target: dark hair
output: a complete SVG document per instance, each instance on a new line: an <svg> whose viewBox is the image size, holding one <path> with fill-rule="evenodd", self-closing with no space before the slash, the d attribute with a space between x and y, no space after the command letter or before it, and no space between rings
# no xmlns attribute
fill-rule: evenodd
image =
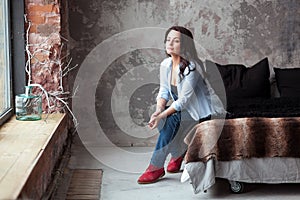
<svg viewBox="0 0 300 200"><path fill-rule="evenodd" d="M184 75L183 73L188 66L189 72L195 70L189 68L190 61L192 60L200 64L200 65L203 70L203 65L202 61L198 58L197 52L195 46L195 45L191 31L184 27L180 26L172 26L166 31L165 36L164 43L166 43L168 34L172 30L177 31L181 33L180 36L180 73L183 77ZM172 56L170 55L166 53L168 56Z"/></svg>

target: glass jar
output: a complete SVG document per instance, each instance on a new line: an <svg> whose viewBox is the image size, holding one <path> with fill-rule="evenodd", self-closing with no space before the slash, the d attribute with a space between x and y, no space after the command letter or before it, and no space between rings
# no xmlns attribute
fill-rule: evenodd
<svg viewBox="0 0 300 200"><path fill-rule="evenodd" d="M15 100L16 118L17 120L26 121L32 121L39 120L41 119L42 109L42 99L40 95L33 95L31 92L32 87L30 86L25 86L26 90L25 94L19 94L15 96Z"/></svg>

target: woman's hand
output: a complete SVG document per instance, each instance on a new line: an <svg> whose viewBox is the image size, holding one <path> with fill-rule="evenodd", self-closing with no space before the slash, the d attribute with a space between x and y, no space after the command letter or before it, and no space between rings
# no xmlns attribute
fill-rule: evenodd
<svg viewBox="0 0 300 200"><path fill-rule="evenodd" d="M153 130L154 129L157 127L159 122L162 118L160 114L154 113L153 113L150 120L148 124L148 127Z"/></svg>
<svg viewBox="0 0 300 200"><path fill-rule="evenodd" d="M170 107L169 108L165 110L162 112L159 111L161 110L158 110L152 114L152 115L148 124L149 128L151 129L155 129L158 125L160 120L166 118L170 115L176 112L176 110L174 108Z"/></svg>
<svg viewBox="0 0 300 200"><path fill-rule="evenodd" d="M162 109L157 109L151 116L150 121L148 123L149 128L152 129L156 128L158 124L160 119L158 117L159 115L162 111Z"/></svg>

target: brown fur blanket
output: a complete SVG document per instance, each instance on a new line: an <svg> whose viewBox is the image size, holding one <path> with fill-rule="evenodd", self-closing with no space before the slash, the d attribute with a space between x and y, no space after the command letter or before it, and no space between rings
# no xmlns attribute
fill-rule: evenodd
<svg viewBox="0 0 300 200"><path fill-rule="evenodd" d="M259 117L254 117L252 118L241 118L221 120L222 119L214 119L197 124L190 132L185 139L185 141L188 145L188 149L185 158L186 163L200 161L205 162L212 158L222 161L227 161L255 157L300 157L300 117L269 118Z"/></svg>

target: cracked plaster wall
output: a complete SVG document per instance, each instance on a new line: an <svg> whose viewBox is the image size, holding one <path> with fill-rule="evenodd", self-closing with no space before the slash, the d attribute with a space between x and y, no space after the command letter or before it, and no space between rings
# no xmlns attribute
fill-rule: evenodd
<svg viewBox="0 0 300 200"><path fill-rule="evenodd" d="M284 68L300 67L300 60L299 56L300 50L300 1L296 0L229 0L225 1L217 0L123 0L74 0L69 3L70 46L73 62L81 64L89 52L103 41L118 33L136 28L151 27L167 28L175 24L184 26L192 30L196 41L206 52L202 59L209 58L221 64L234 63L240 63L249 66L254 64L264 57L268 57L270 66ZM97 117L102 128L111 141L119 145L152 145L155 141L155 136L146 139L133 137L123 132L115 122L111 111L112 91L116 85L116 81L122 77L126 72L140 65L148 65L154 69L159 67L159 63L165 56L163 50L151 49L133 49L132 51L120 56L106 68L105 72L99 79L96 96ZM149 109L154 102L158 84L146 84L136 89L132 96L128 96L130 114L134 123L139 126L145 125L149 118ZM140 76L136 75L132 81L138 80ZM163 43L163 34L161 37Z"/></svg>

